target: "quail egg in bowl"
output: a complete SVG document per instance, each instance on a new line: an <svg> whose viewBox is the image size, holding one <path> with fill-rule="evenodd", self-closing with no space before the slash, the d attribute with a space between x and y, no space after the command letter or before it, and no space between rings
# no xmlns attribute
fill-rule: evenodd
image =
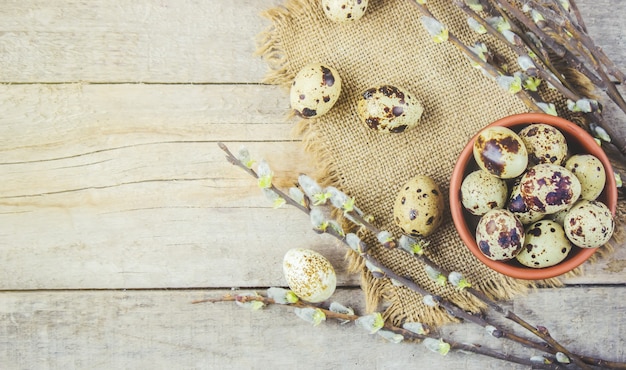
<svg viewBox="0 0 626 370"><path fill-rule="evenodd" d="M489 124L474 135L462 151L455 165L450 182L450 207L454 225L462 240L475 257L494 271L519 279L540 280L555 277L571 271L586 261L610 236L617 204L617 189L611 163L603 150L584 129L563 118L541 113L524 113L506 117ZM484 171L481 177L492 176L498 181L487 177L489 182L474 184L475 188L494 186L488 184L505 181L508 191L505 204L488 203L493 209L483 215L465 207L471 203L473 208L480 206L467 200L477 195L467 193L467 178L477 178L476 171ZM510 243L512 238L498 237L487 239L499 224L485 218L493 218L495 213L517 218L520 222L503 231L515 230L515 244ZM603 220L583 220L591 205L603 210ZM603 229L603 235L579 235L583 232L590 234L592 229ZM561 224L576 221L576 228ZM607 227L587 227L599 223ZM489 221L493 227L489 230Z"/></svg>

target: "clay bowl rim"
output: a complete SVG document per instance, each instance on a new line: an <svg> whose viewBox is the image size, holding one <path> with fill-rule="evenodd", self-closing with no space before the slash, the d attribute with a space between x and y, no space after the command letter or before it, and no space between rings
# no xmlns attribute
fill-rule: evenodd
<svg viewBox="0 0 626 370"><path fill-rule="evenodd" d="M554 266L538 269L516 265L511 262L492 261L481 253L475 241L474 232L470 230L460 198L460 188L468 165L475 163L472 148L478 131L468 142L460 154L453 170L450 185L450 206L453 222L458 233L464 243L473 255L490 268L505 275L515 278L530 280L540 280L555 277L568 272L584 263L596 252L597 248L586 249L577 247L577 253L558 264ZM607 176L605 188L599 198L603 200L614 216L617 204L617 190L611 163L603 150L585 130L573 123L563 118L541 113L521 113L502 118L482 128L479 132L491 126L502 126L510 128L521 125L527 125L533 123L543 123L553 126L561 131L570 141L573 136L577 141L575 146L580 146L587 153L596 156L604 165Z"/></svg>

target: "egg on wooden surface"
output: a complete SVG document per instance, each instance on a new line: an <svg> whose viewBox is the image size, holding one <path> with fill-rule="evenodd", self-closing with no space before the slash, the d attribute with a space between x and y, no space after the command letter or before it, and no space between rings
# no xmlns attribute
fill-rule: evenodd
<svg viewBox="0 0 626 370"><path fill-rule="evenodd" d="M332 67L318 63L311 63L302 68L295 77L290 90L290 103L293 110L300 116L304 118L311 118L318 117L328 112L334 105L340 96L341 90L341 79L338 72Z"/></svg>
<svg viewBox="0 0 626 370"><path fill-rule="evenodd" d="M505 179L515 178L524 172L528 163L528 156L526 147L521 139L515 132L508 128L499 126L493 126L480 131L474 142L473 153L475 159L480 168L497 177Z"/></svg>
<svg viewBox="0 0 626 370"><path fill-rule="evenodd" d="M566 216L564 222L564 226L565 234L570 241L577 246L583 248L596 248L601 246L609 241L614 231L615 225L614 219L612 214L608 207L603 203L595 200L582 200L573 206Z"/></svg>
<svg viewBox="0 0 626 370"><path fill-rule="evenodd" d="M506 182L482 170L476 170L465 177L461 186L461 198L463 206L472 214L480 216L492 209L503 208L506 202L508 189Z"/></svg>
<svg viewBox="0 0 626 370"><path fill-rule="evenodd" d="M286 252L283 261L283 272L289 288L301 299L310 302L315 303L327 300L335 292L337 281L336 274L332 265L324 256L317 252L309 249L295 248Z"/></svg>
<svg viewBox="0 0 626 370"><path fill-rule="evenodd" d="M606 173L602 162L596 157L590 154L578 154L570 157L565 163L565 167L573 173L578 179L581 185L581 198L587 200L595 200L602 192L605 186L606 180Z"/></svg>
<svg viewBox="0 0 626 370"><path fill-rule="evenodd" d="M572 172L561 166L552 164L544 163L529 168L520 179L520 192L523 200L530 210L546 214L551 214L567 208L574 204L579 199L581 192L581 186L579 180Z"/></svg>
<svg viewBox="0 0 626 370"><path fill-rule="evenodd" d="M562 165L568 153L568 148L566 139L562 133L554 127L549 125L536 123L528 126L517 133L524 143L528 152L529 160L532 164L547 163Z"/></svg>
<svg viewBox="0 0 626 370"><path fill-rule="evenodd" d="M426 236L431 235L440 224L443 218L444 204L444 196L439 187L433 179L424 175L418 175L411 179L402 187L398 193L395 201L393 210L395 222L402 230L406 234L414 236Z"/></svg>
<svg viewBox="0 0 626 370"><path fill-rule="evenodd" d="M533 210L525 203L524 199L521 194L520 189L519 181L516 181L512 188L511 193L508 200L506 208L514 214L520 221L524 225L529 225L533 223L542 219L545 215L545 213Z"/></svg>
<svg viewBox="0 0 626 370"><path fill-rule="evenodd" d="M519 220L509 211L505 209L494 209L482 216L476 228L476 242L480 250L487 258L497 261L508 261L515 257L520 251L523 245L525 236L523 226Z"/></svg>
<svg viewBox="0 0 626 370"><path fill-rule="evenodd" d="M357 103L357 108L358 114L362 122L370 128L377 131L387 133L401 133L416 126L423 112L423 108L420 102L416 99L414 95L402 88L389 85L383 85L378 87L370 88L364 92Z"/></svg>
<svg viewBox="0 0 626 370"><path fill-rule="evenodd" d="M530 225L525 231L525 235L524 246L516 258L522 265L533 268L541 268L553 266L559 263L565 259L571 250L571 244L565 235L563 227L554 221L550 220L541 220Z"/></svg>
<svg viewBox="0 0 626 370"><path fill-rule="evenodd" d="M329 19L335 22L347 22L359 20L365 14L368 4L368 0L322 0L321 2L324 12Z"/></svg>

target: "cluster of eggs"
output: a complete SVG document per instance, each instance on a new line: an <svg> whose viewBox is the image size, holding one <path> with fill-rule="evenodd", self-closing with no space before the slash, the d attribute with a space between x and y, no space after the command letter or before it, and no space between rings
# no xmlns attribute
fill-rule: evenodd
<svg viewBox="0 0 626 370"><path fill-rule="evenodd" d="M470 214L480 217L476 229L476 242L480 250L487 258L497 261L517 260L522 265L533 268L542 268L556 265L565 259L573 247L596 248L605 244L611 238L614 228L614 219L608 207L597 199L604 189L606 178L606 172L600 160L589 154L570 154L566 138L557 128L546 124L535 123L527 126L517 133L506 127L492 126L483 130L476 136L473 146L473 156L479 168L465 176L461 186L461 200L464 207Z"/></svg>
<svg viewBox="0 0 626 370"><path fill-rule="evenodd" d="M403 132L416 126L423 112L423 108L419 100L405 88L387 84L383 84L366 89L360 94L356 103L357 112L361 122L367 127L379 132L388 133L398 133ZM315 62L305 65L295 76L290 89L290 104L295 113L302 118L314 118L319 117L329 112L339 99L342 87L342 82L339 72L330 65ZM368 0L322 0L321 5L328 19L335 22L350 22L358 20L364 15L368 5Z"/></svg>
<svg viewBox="0 0 626 370"><path fill-rule="evenodd" d="M386 133L399 133L416 126L423 112L423 107L413 94L402 88L391 85L382 85L366 89L359 97L356 105L358 115L362 123L376 131ZM342 80L337 70L327 65L319 63L310 63L302 68L295 76L290 89L290 104L295 113L303 118L315 118L323 115L330 111L337 101L341 93Z"/></svg>

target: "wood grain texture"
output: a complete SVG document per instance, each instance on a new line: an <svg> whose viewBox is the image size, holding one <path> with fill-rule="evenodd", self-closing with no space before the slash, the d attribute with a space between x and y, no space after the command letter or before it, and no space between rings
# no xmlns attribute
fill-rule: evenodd
<svg viewBox="0 0 626 370"><path fill-rule="evenodd" d="M101 369L124 368L185 369L282 369L296 366L302 369L358 369L441 368L474 370L491 369L525 369L521 366L511 366L499 360L454 352L444 357L414 343L392 344L351 324L342 325L329 321L315 328L296 317L291 308L276 306L257 311L236 307L233 303L189 304L194 300L210 297L220 297L230 291L200 291L0 292L0 346L9 350L0 351L0 362L9 369L44 368L80 368ZM626 296L621 288L605 287L601 288L570 288L554 290L541 290L515 302L511 307L531 322L547 325L553 335L574 350L584 349L611 360L626 360L623 320L606 321L605 316L614 316ZM469 324L445 326L443 335L452 335L460 340L524 356L534 355L538 353L489 336L482 328ZM339 290L333 298L363 313L362 295L357 290ZM578 305L580 297L585 297L585 305ZM612 339L607 346L606 337Z"/></svg>
<svg viewBox="0 0 626 370"><path fill-rule="evenodd" d="M205 2L192 0L176 1L136 1L116 0L103 3L94 3L79 1L4 1L0 13L1 30L0 35L0 82L88 82L227 83L260 82L266 70L265 62L254 56L256 49L256 35L270 23L258 16L261 11L279 4L278 0L237 0L231 3L219 1Z"/></svg>

